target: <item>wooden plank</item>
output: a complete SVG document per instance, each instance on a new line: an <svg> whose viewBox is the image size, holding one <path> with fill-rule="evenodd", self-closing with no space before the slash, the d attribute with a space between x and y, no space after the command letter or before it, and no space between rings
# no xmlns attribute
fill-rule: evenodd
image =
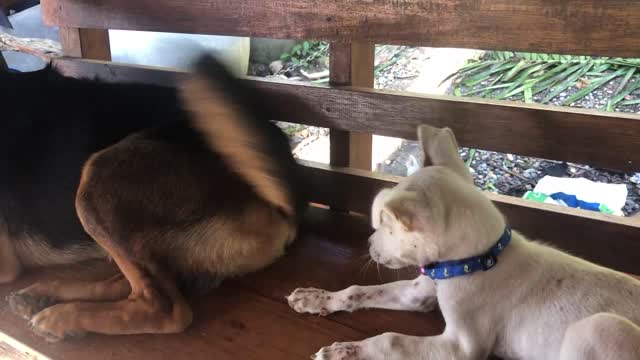
<svg viewBox="0 0 640 360"><path fill-rule="evenodd" d="M517 198L489 193L486 194L506 216L511 226L531 238L545 241L571 253L602 265L633 274L640 274L640 263L637 258L640 253L640 224L632 219L624 218L576 209L532 202ZM304 178L311 182L311 201L318 203L368 214L374 197L381 189L394 186L401 178L389 175L375 173L354 169L342 169L312 162L303 162Z"/></svg>
<svg viewBox="0 0 640 360"><path fill-rule="evenodd" d="M0 341L0 359L7 360L36 360L37 358L27 353L25 353L16 349L7 343Z"/></svg>
<svg viewBox="0 0 640 360"><path fill-rule="evenodd" d="M77 28L65 27L60 27L60 37L63 53L67 56L106 61L111 60L110 44L108 30L98 29Z"/></svg>
<svg viewBox="0 0 640 360"><path fill-rule="evenodd" d="M584 54L637 57L640 52L640 2L632 0L491 0L402 0L365 1L341 0L319 2L315 0L237 0L232 3L228 1L146 0L131 1L127 0L43 0L43 16L47 24L72 27L198 33L240 36L305 39L320 39L328 41L418 45L422 46L512 50L552 53Z"/></svg>
<svg viewBox="0 0 640 360"><path fill-rule="evenodd" d="M640 116L634 114L601 112L590 110L446 96L430 96L357 88L329 88L318 86L268 81L255 78L249 80L259 87L267 90L272 102L279 103L290 111L299 113L298 118L300 123L353 132L368 133L412 139L416 139L415 128L420 124L452 128L461 146L483 149L556 160L562 160L631 172L640 170ZM149 83L171 86L186 74L147 67L137 67L119 64L69 59L58 59L53 63L64 73L71 76L96 76L107 81L127 81ZM298 97L306 107L300 109L292 108L291 97Z"/></svg>
<svg viewBox="0 0 640 360"><path fill-rule="evenodd" d="M104 336L91 335L82 339L50 344L32 334L26 321L18 318L6 309L5 295L33 282L67 278L82 279L103 277L110 271L109 264L96 262L58 268L52 268L22 278L16 284L0 286L0 331L53 360L162 359L170 357L198 360L203 359L230 360L307 359L321 347L337 341L359 340L387 331L397 331L414 335L435 335L443 330L444 324L439 313L423 314L383 311L363 311L352 315L342 314L325 318L295 313L286 303L284 297L300 286L312 286L338 289L354 284L370 284L396 280L395 272L382 270L380 277L374 269L363 275L361 269L363 253L369 230L367 223L357 216L340 216L325 210L311 209L300 237L288 250L287 256L269 268L238 280L225 281L220 288L207 295L190 299L195 315L194 324L185 333L176 335Z"/></svg>
<svg viewBox="0 0 640 360"><path fill-rule="evenodd" d="M330 50L330 84L336 86L342 86L349 85L368 88L373 88L374 84L375 45L362 43L332 43ZM357 133L331 129L330 138L330 164L337 166L347 166L360 169L371 170L372 166L372 135L368 133Z"/></svg>

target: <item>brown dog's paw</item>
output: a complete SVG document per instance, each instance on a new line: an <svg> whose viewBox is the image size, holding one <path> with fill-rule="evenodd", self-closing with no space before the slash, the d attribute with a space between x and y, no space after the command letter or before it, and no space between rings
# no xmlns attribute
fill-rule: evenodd
<svg viewBox="0 0 640 360"><path fill-rule="evenodd" d="M35 296L27 292L19 291L11 294L7 296L7 300L12 311L19 316L29 321L33 316L56 303L55 299L48 297Z"/></svg>
<svg viewBox="0 0 640 360"><path fill-rule="evenodd" d="M33 317L29 323L33 332L51 342L55 342L72 337L77 338L84 336L86 332L75 328L76 313L77 312L73 304L59 304L46 309L40 312Z"/></svg>

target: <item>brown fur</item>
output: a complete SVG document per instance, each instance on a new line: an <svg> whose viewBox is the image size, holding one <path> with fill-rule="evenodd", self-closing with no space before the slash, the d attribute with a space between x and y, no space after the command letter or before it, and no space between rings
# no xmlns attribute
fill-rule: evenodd
<svg viewBox="0 0 640 360"><path fill-rule="evenodd" d="M19 260L12 241L10 239L2 223L0 223L0 284L8 283L16 279L22 271L22 267Z"/></svg>
<svg viewBox="0 0 640 360"><path fill-rule="evenodd" d="M204 133L215 149L223 154L228 166L255 185L256 192L270 203L277 205L289 215L294 215L293 204L285 185L279 178L263 175L273 172L273 164L266 155L257 150L264 141L261 134L253 130L247 123L233 104L219 104L225 99L225 95L211 83L201 78L193 78L183 84L183 100L189 110L196 114L193 125ZM226 121L212 121L212 119L229 119Z"/></svg>

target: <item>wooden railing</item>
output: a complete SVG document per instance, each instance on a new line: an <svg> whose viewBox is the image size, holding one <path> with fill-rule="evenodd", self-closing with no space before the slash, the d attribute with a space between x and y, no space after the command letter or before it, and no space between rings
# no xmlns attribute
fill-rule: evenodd
<svg viewBox="0 0 640 360"><path fill-rule="evenodd" d="M254 85L268 90L274 101L288 105L286 98L296 95L305 106L299 109L299 123L331 128L331 167L305 162L305 168L313 184L313 201L344 209L366 213L376 192L395 183L398 178L370 173L371 155L371 133L414 139L417 124L452 127L462 146L575 162L624 171L640 171L640 117L635 115L440 96L430 96L373 90L374 43L518 50L613 56L640 56L640 2L629 0L494 0L373 1L249 0L224 1L146 0L42 0L46 23L61 27L63 47L67 55L86 59L61 58L54 65L64 73L75 77L94 76L109 81L130 81L172 85L184 75L180 72L84 59L109 60L107 29L143 30L284 38L320 39L331 41L331 86L327 87L249 79ZM627 272L640 273L640 225L630 219L530 202L520 199L488 194L506 215L514 228L597 262Z"/></svg>

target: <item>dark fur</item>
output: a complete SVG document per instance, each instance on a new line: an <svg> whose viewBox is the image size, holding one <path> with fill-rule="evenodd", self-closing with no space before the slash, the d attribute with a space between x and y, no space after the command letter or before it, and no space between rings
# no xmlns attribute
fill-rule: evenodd
<svg viewBox="0 0 640 360"><path fill-rule="evenodd" d="M201 134L191 126L190 115L182 105L176 89L136 84L109 84L91 80L81 80L64 77L49 68L34 73L14 74L0 71L0 221L7 226L9 237L18 241L26 235L33 240L45 242L54 250L70 249L80 245L95 246L93 239L86 233L78 218L74 204L84 164L98 152L108 149L93 159L91 175L85 185L85 205L109 203L108 208L89 209L96 221L109 225L109 236L115 241L125 241L120 246L134 258L154 258L158 263L171 267L172 261L169 249L180 249L179 245L168 243L161 235L182 229L220 214L233 215L257 197L250 183L229 168L218 153L206 144ZM221 87L226 98L242 111L251 124L265 139L260 150L268 154L276 164L277 176L285 182L295 203L296 212L302 211L306 203L295 163L291 155L287 138L270 120L287 118L270 106L266 95L234 79L213 59L207 58L199 63L200 74ZM173 272L197 279L215 275L193 269L171 268ZM140 233L146 233L140 241L135 240ZM103 220L100 216L118 217Z"/></svg>

